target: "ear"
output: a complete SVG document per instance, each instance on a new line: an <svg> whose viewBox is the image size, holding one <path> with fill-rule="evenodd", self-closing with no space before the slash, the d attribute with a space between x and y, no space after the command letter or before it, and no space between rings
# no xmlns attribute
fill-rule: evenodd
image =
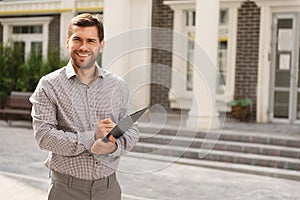
<svg viewBox="0 0 300 200"><path fill-rule="evenodd" d="M68 45L69 41L69 38L67 38L66 41L66 48L69 48L69 43Z"/></svg>
<svg viewBox="0 0 300 200"><path fill-rule="evenodd" d="M105 44L104 40L104 38L100 43L100 52L102 52L104 47L104 42Z"/></svg>

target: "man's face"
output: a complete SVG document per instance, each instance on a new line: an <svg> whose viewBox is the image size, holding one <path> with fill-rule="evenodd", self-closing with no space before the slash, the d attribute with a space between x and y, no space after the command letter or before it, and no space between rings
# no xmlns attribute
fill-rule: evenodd
<svg viewBox="0 0 300 200"><path fill-rule="evenodd" d="M93 26L91 27L83 27L73 26L73 33L68 39L67 37L66 45L69 50L70 58L71 56L73 66L77 67L78 68L87 69L93 67L98 56L103 46L103 41L100 43L98 36L97 28Z"/></svg>

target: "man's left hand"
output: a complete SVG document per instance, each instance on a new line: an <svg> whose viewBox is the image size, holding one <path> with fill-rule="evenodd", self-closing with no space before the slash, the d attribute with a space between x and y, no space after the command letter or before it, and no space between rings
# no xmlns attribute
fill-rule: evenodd
<svg viewBox="0 0 300 200"><path fill-rule="evenodd" d="M102 139L97 139L93 145L91 149L91 152L95 154L107 154L112 153L117 149L117 145L111 142L106 142L108 143L103 142Z"/></svg>

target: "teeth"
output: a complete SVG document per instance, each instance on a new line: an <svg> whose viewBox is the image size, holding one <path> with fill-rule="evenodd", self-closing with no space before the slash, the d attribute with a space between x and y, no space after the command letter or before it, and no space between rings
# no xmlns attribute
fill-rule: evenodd
<svg viewBox="0 0 300 200"><path fill-rule="evenodd" d="M90 55L91 54L82 54L78 53L79 56L86 57Z"/></svg>

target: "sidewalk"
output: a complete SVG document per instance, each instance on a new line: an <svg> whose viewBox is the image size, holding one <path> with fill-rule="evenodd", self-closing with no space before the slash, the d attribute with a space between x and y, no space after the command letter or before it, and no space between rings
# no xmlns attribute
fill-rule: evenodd
<svg viewBox="0 0 300 200"><path fill-rule="evenodd" d="M167 200L174 199L183 200L187 199L194 200L278 200L300 200L300 182L291 181L266 177L214 170L205 168L182 165L139 159L124 157L120 165L120 169L118 172L118 176L123 192L123 200ZM30 176L26 177L17 174L8 176L3 171L0 175L0 199L19 200L34 200L45 199L47 191L38 189L27 184L25 179L30 179ZM39 182L46 185L47 179Z"/></svg>
<svg viewBox="0 0 300 200"><path fill-rule="evenodd" d="M0 191L0 199L7 200L33 200L46 199L46 192L32 187L27 185L26 184L21 182L18 177L12 178L2 174L6 174L7 173L0 172L0 186L1 184Z"/></svg>
<svg viewBox="0 0 300 200"><path fill-rule="evenodd" d="M165 200L174 199L183 200L187 199L194 200L264 200L300 200L300 182L282 179L225 171L193 166L177 164L172 162L150 160L126 156L121 159L119 170L117 174L123 191L123 200ZM48 153L38 149L34 140L32 130L29 124L19 123L13 123L14 126L8 127L5 122L0 121L0 195L0 199L19 200L33 200L45 199L48 186L48 170L42 165Z"/></svg>

